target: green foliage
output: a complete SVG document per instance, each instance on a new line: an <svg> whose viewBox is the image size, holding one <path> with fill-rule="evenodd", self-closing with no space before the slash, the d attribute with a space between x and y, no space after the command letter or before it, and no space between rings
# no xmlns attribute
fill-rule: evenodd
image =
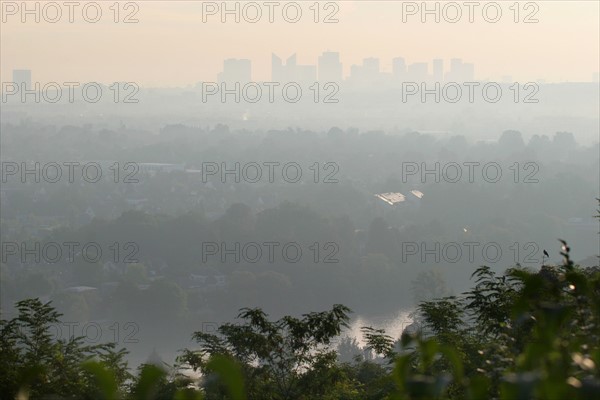
<svg viewBox="0 0 600 400"><path fill-rule="evenodd" d="M332 343L348 325L350 309L337 304L329 311L307 313L298 318L289 316L273 321L260 309L242 309L238 317L242 323L220 325L216 334L197 332L192 335L199 345L197 349L183 351L176 366L143 364L133 376L128 369L125 349L116 350L115 344L84 345L82 337L56 338L61 315L52 306L37 299L22 300L16 304L17 317L0 321L0 392L3 398L35 399L44 398L163 400L171 399L242 400L318 399L333 400L416 399L557 399L600 399L600 269L582 268L571 262L569 245L561 240L562 266L543 266L538 272L516 267L500 275L483 265L473 273L475 287L459 296L450 296L420 302L414 321L422 327L415 332L402 334L399 344L383 330L365 326L362 331L368 345L364 349L350 339L342 340L339 348L359 355L349 362L341 362ZM185 302L176 289L167 284L157 288L173 295L175 310ZM185 374L187 368L202 372L199 380ZM361 357L365 350L375 356Z"/></svg>
<svg viewBox="0 0 600 400"><path fill-rule="evenodd" d="M406 399L587 399L600 397L600 270L592 268L584 269L574 265L570 258L570 250L566 242L562 241L563 265L558 267L543 266L539 273L521 269L511 269L499 277L487 267L481 267L473 274L476 286L459 298L451 297L423 302L418 306L423 329L415 335L404 335L401 341L403 350L395 352L384 332L371 330L367 338L373 347L378 349L394 362L393 378L398 390L391 398Z"/></svg>
<svg viewBox="0 0 600 400"><path fill-rule="evenodd" d="M214 361L217 356L219 360L234 359L240 366L247 385L246 393L249 399L263 399L312 398L326 394L330 387L339 381L340 375L336 370L336 353L330 347L332 339L339 335L343 327L347 327L349 308L337 304L330 311L305 314L300 318L286 316L276 321L270 321L261 309L243 309L238 317L244 321L240 324L225 324L220 326L217 335L201 332L194 333L193 337L200 345L199 350L186 350L180 360L187 363L195 370L199 370L207 376L202 383L209 399L223 398L224 392L222 374L218 374L222 379L215 379Z"/></svg>
<svg viewBox="0 0 600 400"><path fill-rule="evenodd" d="M244 392L244 384L242 371L239 365L231 359L221 355L213 355L207 364L207 369L213 373L218 375L228 389L228 393L232 400L243 400L246 398Z"/></svg>
<svg viewBox="0 0 600 400"><path fill-rule="evenodd" d="M412 283L412 288L416 301L419 302L447 296L450 294L446 286L442 273L438 270L429 270L420 272Z"/></svg>
<svg viewBox="0 0 600 400"><path fill-rule="evenodd" d="M39 398L43 395L48 396L87 398L110 397L122 390L126 380L132 377L127 371L127 363L124 358L127 352L123 349L116 351L114 344L83 345L83 337L72 337L65 339L55 338L60 316L49 303L44 304L38 299L27 299L17 303L18 316L10 320L0 320L0 392L9 398L13 398L19 393L24 397ZM102 368L87 362L95 359L103 364ZM98 382L105 384L110 383L110 387L99 389Z"/></svg>

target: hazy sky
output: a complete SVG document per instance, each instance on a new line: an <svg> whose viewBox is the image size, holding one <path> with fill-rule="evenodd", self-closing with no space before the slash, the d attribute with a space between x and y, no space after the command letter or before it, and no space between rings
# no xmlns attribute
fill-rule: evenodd
<svg viewBox="0 0 600 400"><path fill-rule="evenodd" d="M599 1L534 1L525 9L525 2L520 2L519 20L534 11L539 23L514 23L513 1L499 1L502 12L501 20L494 24L485 21L482 14L483 1L474 11L474 23L468 22L468 8L462 7L462 18L458 23L434 22L431 15L426 23L420 22L421 14L407 16L407 22L402 22L403 1L338 1L337 23L315 23L310 1L300 1L303 17L295 24L286 22L282 16L283 1L274 13L275 23L268 23L268 8L259 1L263 13L261 21L254 24L243 21L235 24L231 15L226 23L220 22L220 15L209 16L207 22L202 21L202 1L140 1L135 16L140 22L131 24L113 23L113 12L109 8L113 1L101 2L103 14L99 22L94 24L83 21L81 7L74 9L75 23L68 23L68 8L62 7L62 21L36 23L30 15L26 23L21 22L19 13L9 16L11 4L20 6L21 2L2 1L0 79L10 82L12 70L21 68L32 69L34 82L95 81L99 82L132 81L142 85L183 86L203 80L215 80L225 58L250 58L252 62L254 80L269 80L271 70L270 61L272 52L286 58L296 52L300 64L316 64L319 54L326 50L340 51L346 76L352 64L359 64L365 57L379 57L383 71L391 71L391 58L403 56L408 63L429 62L434 58L443 58L447 70L450 58L459 58L475 64L476 79L500 80L503 75L520 82L542 79L549 81L590 81L599 68ZM322 1L320 19L335 9L331 6L326 10ZM134 8L124 10L121 2L120 19ZM454 11L448 7L449 18L454 16ZM494 17L494 10L490 7L488 16ZM47 9L51 19L56 11ZM293 8L288 8L289 16L294 16Z"/></svg>

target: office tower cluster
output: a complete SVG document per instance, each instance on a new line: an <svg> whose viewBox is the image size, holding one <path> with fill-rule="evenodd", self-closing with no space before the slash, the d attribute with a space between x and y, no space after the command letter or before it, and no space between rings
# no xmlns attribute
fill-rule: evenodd
<svg viewBox="0 0 600 400"><path fill-rule="evenodd" d="M284 60L276 54L272 54L271 63L271 80L278 82L313 82L317 81L326 82L341 82L345 80L357 84L375 84L390 81L401 82L405 81L416 82L462 82L474 80L474 64L464 62L460 59L456 58L451 59L449 69L446 70L443 59L434 59L431 64L424 62L416 62L408 64L403 57L393 58L391 72L383 72L379 58L370 57L363 59L362 64L350 66L349 76L344 77L343 65L338 52L326 51L319 56L317 65L303 65L298 63L296 53ZM223 70L218 76L219 82L247 82L252 81L252 74L251 61L247 59L226 59L223 65Z"/></svg>

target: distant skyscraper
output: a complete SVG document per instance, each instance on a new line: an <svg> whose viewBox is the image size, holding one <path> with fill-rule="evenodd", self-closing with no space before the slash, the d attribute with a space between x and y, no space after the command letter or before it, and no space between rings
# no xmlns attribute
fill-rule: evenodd
<svg viewBox="0 0 600 400"><path fill-rule="evenodd" d="M354 64L351 68L351 78L355 83L362 84L372 84L376 83L381 79L380 70L380 64L378 58L365 58L360 66Z"/></svg>
<svg viewBox="0 0 600 400"><path fill-rule="evenodd" d="M406 77L406 64L405 59L401 57L397 57L392 60L392 70L394 78L398 79L402 79Z"/></svg>
<svg viewBox="0 0 600 400"><path fill-rule="evenodd" d="M342 63L340 62L340 58L339 53L335 52L324 52L320 57L319 55L318 64L318 80L322 82L342 82Z"/></svg>
<svg viewBox="0 0 600 400"><path fill-rule="evenodd" d="M442 82L444 77L443 68L443 60L441 59L434 59L433 62L433 80L436 82Z"/></svg>
<svg viewBox="0 0 600 400"><path fill-rule="evenodd" d="M474 64L470 63L463 63L462 59L458 59L454 58L456 59L451 59L451 66L450 70L446 75L446 81L453 81L460 82L473 81L474 79Z"/></svg>
<svg viewBox="0 0 600 400"><path fill-rule="evenodd" d="M223 70L218 76L219 82L235 82L246 83L251 81L251 61L247 59L225 59L223 66Z"/></svg>
<svg viewBox="0 0 600 400"><path fill-rule="evenodd" d="M276 82L304 82L308 83L316 81L317 77L317 69L315 65L297 65L296 54L294 54L287 59L285 65L282 62L281 58L272 53L272 80Z"/></svg>
<svg viewBox="0 0 600 400"><path fill-rule="evenodd" d="M410 81L423 82L428 80L428 64L423 62L419 63L414 63L409 65L407 71L408 77Z"/></svg>
<svg viewBox="0 0 600 400"><path fill-rule="evenodd" d="M13 70L13 82L18 85L20 89L23 83L24 84L26 89L30 89L32 88L31 81L31 70L20 69L18 70Z"/></svg>
<svg viewBox="0 0 600 400"><path fill-rule="evenodd" d="M286 65L284 65L281 58L274 54L272 54L272 81L278 82L285 81L289 81L289 69L295 68L296 62L296 56L295 54L290 57L286 60Z"/></svg>
<svg viewBox="0 0 600 400"><path fill-rule="evenodd" d="M462 59L454 58L453 57L450 61L450 73L457 73L460 71L462 64Z"/></svg>
<svg viewBox="0 0 600 400"><path fill-rule="evenodd" d="M271 63L272 67L271 79L272 81L276 81L281 77L283 66L281 58L276 55L272 53L272 59Z"/></svg>
<svg viewBox="0 0 600 400"><path fill-rule="evenodd" d="M376 58L370 57L372 58L367 58L363 60L363 67L366 74L371 75L375 75L379 74L380 70L380 63L378 58Z"/></svg>

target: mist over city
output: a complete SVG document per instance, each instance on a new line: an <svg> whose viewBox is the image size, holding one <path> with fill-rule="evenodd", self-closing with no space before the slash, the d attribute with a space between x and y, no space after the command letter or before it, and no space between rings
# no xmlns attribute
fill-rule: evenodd
<svg viewBox="0 0 600 400"><path fill-rule="evenodd" d="M0 6L0 398L13 399L560 399L600 398L600 4L587 1L265 1L1 1Z"/></svg>

